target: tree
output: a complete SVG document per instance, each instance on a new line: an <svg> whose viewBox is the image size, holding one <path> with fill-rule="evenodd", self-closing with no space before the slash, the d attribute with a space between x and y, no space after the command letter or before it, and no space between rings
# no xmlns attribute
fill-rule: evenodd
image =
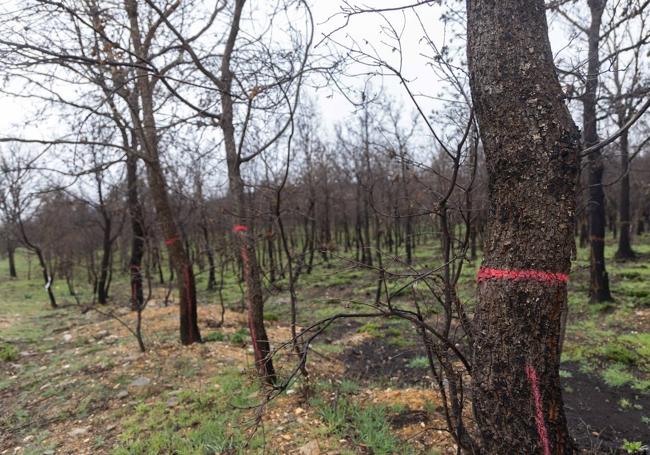
<svg viewBox="0 0 650 455"><path fill-rule="evenodd" d="M644 76L647 66L643 61L648 47L643 45L644 37L648 32L647 27L648 11L640 12L638 17L624 30L613 29L607 36L607 53L612 56L612 73L603 83L607 111L617 128L622 129L636 114L649 90L648 82ZM617 260L630 260L636 257L631 243L633 232L631 206L631 168L633 161L650 141L650 137L624 130L618 141L618 150L620 154L620 169L616 179L619 183L618 206L618 222L619 226L618 247L615 256ZM626 56L618 50L629 48ZM635 141L635 136L640 139Z"/></svg>
<svg viewBox="0 0 650 455"><path fill-rule="evenodd" d="M589 11L589 23L585 24L567 11L574 2L553 2L549 5L568 21L578 34L583 36L587 43L586 72L582 73L579 67L560 70L565 74L579 80L585 86L577 98L583 103L583 140L585 148L584 154L587 158L587 184L588 196L587 200L588 230L590 249L590 271L591 283L589 294L592 302L612 301L605 261L606 200L603 179L605 172L605 162L602 149L605 142L611 142L619 136L626 136L629 128L648 107L642 106L628 118L617 134L604 141L599 142L598 123L600 119L598 114L599 90L602 86L601 75L605 63L613 63L622 54L633 51L650 42L650 35L643 23L650 3L646 1L632 0L609 2L605 0L586 0ZM623 46L617 46L609 52L603 53L603 44L609 39L616 39L617 31L628 27L640 29L638 35L628 34L629 39ZM625 212L625 204L618 208ZM632 21L640 18L641 24ZM621 137L624 147L626 138Z"/></svg>
<svg viewBox="0 0 650 455"><path fill-rule="evenodd" d="M34 159L19 149L13 149L8 157L1 157L0 166L0 208L4 214L4 218L8 221L10 225L15 225L18 232L19 239L23 246L36 255L40 266L45 288L51 308L58 308L52 285L54 280L53 273L46 261L42 245L29 234L26 217L34 214L35 209L34 205L38 202L35 192L35 187L31 192L26 188L27 183L32 175L34 163L38 160L38 156Z"/></svg>
<svg viewBox="0 0 650 455"><path fill-rule="evenodd" d="M562 99L562 91L556 75L549 40L543 0L468 0L468 62L472 95L486 157L490 207L483 263L479 273L478 304L473 324L474 339L472 373L472 390L475 415L485 453L573 453L563 408L559 374L561 315L567 304L566 280L570 265L575 218L575 195L579 165L579 133Z"/></svg>
<svg viewBox="0 0 650 455"><path fill-rule="evenodd" d="M588 214L591 254L590 258L591 264L590 270L591 276L590 298L594 301L601 302L613 300L611 295L604 257L606 212L605 207L605 197L603 184L604 162L601 149L597 149L588 154ZM588 45L588 57L585 90L582 96L583 108L583 139L585 147L591 147L599 142L597 124L597 92L599 84L600 60L599 52L600 48L602 16L606 6L607 0L588 0L591 20L587 33Z"/></svg>
<svg viewBox="0 0 650 455"><path fill-rule="evenodd" d="M138 65L135 71L136 82L142 114L137 130L146 159L148 180L154 203L171 262L175 271L180 303L180 335L183 345L201 341L197 318L196 283L189 255L182 240L170 203L160 157L159 136L155 118L154 93L155 85L160 79L151 75L144 66ZM125 0L125 8L129 22L130 39L135 57L141 62L150 62L151 38L155 32L150 29L143 34L140 28L140 19L137 2L133 0ZM170 6L169 15L179 5L175 4ZM159 23L151 26L156 27Z"/></svg>

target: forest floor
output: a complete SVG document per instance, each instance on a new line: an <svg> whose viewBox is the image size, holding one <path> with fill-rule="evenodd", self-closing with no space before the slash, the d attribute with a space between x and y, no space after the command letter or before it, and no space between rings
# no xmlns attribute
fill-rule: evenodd
<svg viewBox="0 0 650 455"><path fill-rule="evenodd" d="M209 454L216 453L327 454L456 453L452 439L445 433L440 397L433 386L426 360L413 331L405 321L348 319L334 324L315 343L308 359L309 378L296 381L283 393L265 406L265 394L252 373L252 351L247 342L246 319L241 309L241 288L233 277L227 278L223 293L227 306L224 326L213 328L220 312L216 293L200 293L199 322L205 343L184 347L179 344L177 308L163 305L164 285L154 290L154 298L144 312L143 331L148 352L140 353L133 335L115 318L93 310L83 313L73 298L65 296L65 283L55 285L62 309L50 310L40 281L26 279L28 263L20 256L18 280L0 279L0 454ZM608 267L615 303L599 305L587 303L588 269L587 250L579 250L570 281L570 317L561 370L566 411L573 436L585 453L635 453L633 449L650 443L650 236L637 240L638 260L624 263L609 260ZM321 319L374 299L376 276L340 260L301 277L299 289L300 324ZM268 333L274 345L291 339L288 321L288 293L275 291L266 303ZM135 317L125 306L126 278L115 277L111 304L99 308L133 327ZM476 263L466 266L458 294L471 307L474 299ZM285 353L276 360L281 378L287 376L296 359ZM416 253L420 267L433 255L431 246L420 245ZM6 262L0 262L0 272L6 276ZM198 287L205 288L204 276L200 274ZM613 240L606 253L613 257Z"/></svg>

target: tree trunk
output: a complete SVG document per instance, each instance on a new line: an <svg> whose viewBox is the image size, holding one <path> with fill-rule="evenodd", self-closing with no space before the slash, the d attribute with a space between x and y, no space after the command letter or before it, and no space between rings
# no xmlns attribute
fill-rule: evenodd
<svg viewBox="0 0 650 455"><path fill-rule="evenodd" d="M17 274L15 262L15 247L8 242L9 243L7 247L7 252L9 264L9 274L11 278L17 278Z"/></svg>
<svg viewBox="0 0 650 455"><path fill-rule="evenodd" d="M137 181L137 158L134 154L130 153L127 157L126 165L127 169L127 200L132 232L131 249L129 264L131 291L131 309L135 311L140 311L144 304L143 280L141 270L145 244L144 216L142 207L139 201ZM135 137L134 139L134 151L135 149Z"/></svg>
<svg viewBox="0 0 650 455"><path fill-rule="evenodd" d="M111 235L111 228L112 224L110 218L105 217L103 227L102 257L100 265L100 274L96 284L96 291L99 304L106 304L108 301L108 285L107 287L109 265L112 246Z"/></svg>
<svg viewBox="0 0 650 455"><path fill-rule="evenodd" d="M248 311L248 324L258 373L262 379L271 384L275 384L276 376L273 365L269 340L265 329L263 316L264 306L260 268L258 263L255 246L255 239L248 227L248 203L245 192L244 182L241 176L241 163L235 138L234 119L234 101L230 92L234 76L230 67L230 62L239 30L241 16L245 0L236 0L229 34L222 59L221 70L221 99L222 115L220 124L224 137L224 145L228 168L229 188L233 214L237 224L234 228L237 233L236 238L236 243L240 251L246 288L246 300Z"/></svg>
<svg viewBox="0 0 650 455"><path fill-rule="evenodd" d="M604 249L606 216L604 188L602 183L604 170L604 162L601 151L597 150L588 154L588 171L589 197L588 204L590 247L590 297L593 302L612 301L605 264ZM583 134L584 146L588 148L598 142L596 103L600 63L599 56L600 28L606 0L588 0L591 16L591 23L588 32L588 57L587 80L583 97Z"/></svg>
<svg viewBox="0 0 650 455"><path fill-rule="evenodd" d="M621 168L622 176L620 184L619 216L620 230L618 245L618 250L616 254L617 259L625 260L634 259L635 255L631 245L631 224L630 202L629 153L628 133L626 130L621 136L620 141L621 163Z"/></svg>
<svg viewBox="0 0 650 455"><path fill-rule="evenodd" d="M559 375L561 316L567 302L566 283L573 243L576 186L579 167L579 134L562 99L562 92L556 75L549 40L543 0L468 0L468 59L473 100L484 146L488 176L489 216L484 248L485 259L479 272L478 301L473 330L472 398L483 454L567 454L574 453L564 413Z"/></svg>
<svg viewBox="0 0 650 455"><path fill-rule="evenodd" d="M142 127L138 129L139 138L147 157L146 161L148 181L158 220L165 240L171 264L175 271L180 304L180 334L181 342L186 345L201 341L197 320L197 307L195 279L189 257L181 238L181 234L174 217L167 191L165 178L160 162L157 131L154 113L153 91L154 87L147 70L140 65L136 70L138 90L142 104ZM125 4L130 23L131 38L135 53L143 61L147 61L147 50L143 48L138 19L137 4L136 0L126 0Z"/></svg>

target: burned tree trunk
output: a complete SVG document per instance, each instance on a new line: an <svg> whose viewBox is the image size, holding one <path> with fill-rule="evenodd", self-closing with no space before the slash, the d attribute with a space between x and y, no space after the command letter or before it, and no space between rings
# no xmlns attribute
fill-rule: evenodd
<svg viewBox="0 0 650 455"><path fill-rule="evenodd" d="M623 260L634 259L636 255L633 250L631 244L631 224L630 201L630 178L629 173L630 169L628 131L625 131L621 136L620 142L621 162L621 171L622 175L620 184L619 207L619 217L620 231L618 245L618 249L616 253L616 258ZM625 120L621 119L618 124Z"/></svg>
<svg viewBox="0 0 650 455"><path fill-rule="evenodd" d="M9 265L9 274L11 278L17 278L17 272L15 262L15 253L16 249L14 245L8 240L7 243L7 253Z"/></svg>
<svg viewBox="0 0 650 455"><path fill-rule="evenodd" d="M142 308L144 304L143 282L141 269L145 243L144 216L139 200L137 182L137 157L133 154L128 154L126 163L127 169L127 200L132 231L131 252L129 263L131 290L131 308L136 311Z"/></svg>
<svg viewBox="0 0 650 455"><path fill-rule="evenodd" d="M603 184L604 162L601 150L597 149L588 154L588 210L590 250L590 272L591 278L590 297L592 301L601 302L612 300L605 264L604 249L606 221L605 198ZM584 93L582 98L583 104L583 136L584 146L588 148L598 143L597 122L597 93L600 64L599 53L600 31L603 12L605 8L606 0L588 0L590 10L591 22L588 32L588 56L587 79Z"/></svg>
<svg viewBox="0 0 650 455"><path fill-rule="evenodd" d="M261 273L255 247L255 239L248 226L248 207L249 201L246 197L244 182L241 175L241 160L235 139L234 116L234 101L231 91L234 76L230 67L230 63L239 31L241 15L246 0L236 0L229 34L222 59L220 84L222 113L220 124L224 137L224 145L228 170L230 198L235 221L236 243L239 248L243 269L244 280L246 285L246 301L248 313L248 324L258 373L267 383L274 384L276 380L276 376L272 360L269 340L265 329L263 315L264 303Z"/></svg>
<svg viewBox="0 0 650 455"><path fill-rule="evenodd" d="M564 412L559 376L561 316L567 304L567 282L573 241L576 184L579 167L579 134L562 99L562 92L555 71L549 40L543 0L468 0L468 59L473 100L484 146L488 176L489 216L484 248L485 257L478 276L478 304L475 315L472 378L474 410L484 453L568 454L573 452Z"/></svg>
<svg viewBox="0 0 650 455"><path fill-rule="evenodd" d="M96 284L96 291L99 304L106 304L108 301L108 282L110 257L112 253L112 243L111 235L112 221L109 216L104 215L104 223L102 226L103 231L102 250L102 256L100 264L100 274Z"/></svg>
<svg viewBox="0 0 650 455"><path fill-rule="evenodd" d="M176 222L169 199L166 183L159 154L158 136L154 112L154 82L144 67L139 66L136 70L136 81L142 108L142 121L137 130L139 139L146 157L147 173L149 185L157 216L165 241L171 265L176 277L180 304L180 334L181 342L186 345L201 341L197 320L197 305L195 279L188 253L181 239L181 233ZM130 33L135 55L143 61L147 61L148 53L143 41L139 23L137 4L136 0L126 0L125 5L130 24Z"/></svg>

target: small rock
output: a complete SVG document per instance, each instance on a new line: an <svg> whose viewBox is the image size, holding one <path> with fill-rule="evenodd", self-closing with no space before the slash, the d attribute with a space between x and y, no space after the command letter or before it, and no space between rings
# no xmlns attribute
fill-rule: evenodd
<svg viewBox="0 0 650 455"><path fill-rule="evenodd" d="M72 341L73 338L71 334L67 333L66 332L63 336L63 338L64 342L68 343L68 342Z"/></svg>
<svg viewBox="0 0 650 455"><path fill-rule="evenodd" d="M315 440L313 440L303 446L299 449L299 454L302 455L320 455L321 451L318 442Z"/></svg>
<svg viewBox="0 0 650 455"><path fill-rule="evenodd" d="M108 330L102 330L92 335L92 337L96 340L100 340L108 336L109 334Z"/></svg>
<svg viewBox="0 0 650 455"><path fill-rule="evenodd" d="M118 399L122 399L127 397L129 394L127 390L122 390L116 394L116 396Z"/></svg>
<svg viewBox="0 0 650 455"><path fill-rule="evenodd" d="M73 437L74 437L86 434L88 431L88 427L79 427L81 428L76 428L69 432L69 435Z"/></svg>
<svg viewBox="0 0 650 455"><path fill-rule="evenodd" d="M172 407L176 406L179 402L179 401L178 397L172 396L174 397L170 397L167 401L166 404L168 407Z"/></svg>
<svg viewBox="0 0 650 455"><path fill-rule="evenodd" d="M144 377L140 377L131 382L130 386L137 387L143 387L148 386L151 382L150 378Z"/></svg>
<svg viewBox="0 0 650 455"><path fill-rule="evenodd" d="M120 338L114 335L111 335L104 339L104 341L105 343L111 345L116 344L118 341L119 339Z"/></svg>

